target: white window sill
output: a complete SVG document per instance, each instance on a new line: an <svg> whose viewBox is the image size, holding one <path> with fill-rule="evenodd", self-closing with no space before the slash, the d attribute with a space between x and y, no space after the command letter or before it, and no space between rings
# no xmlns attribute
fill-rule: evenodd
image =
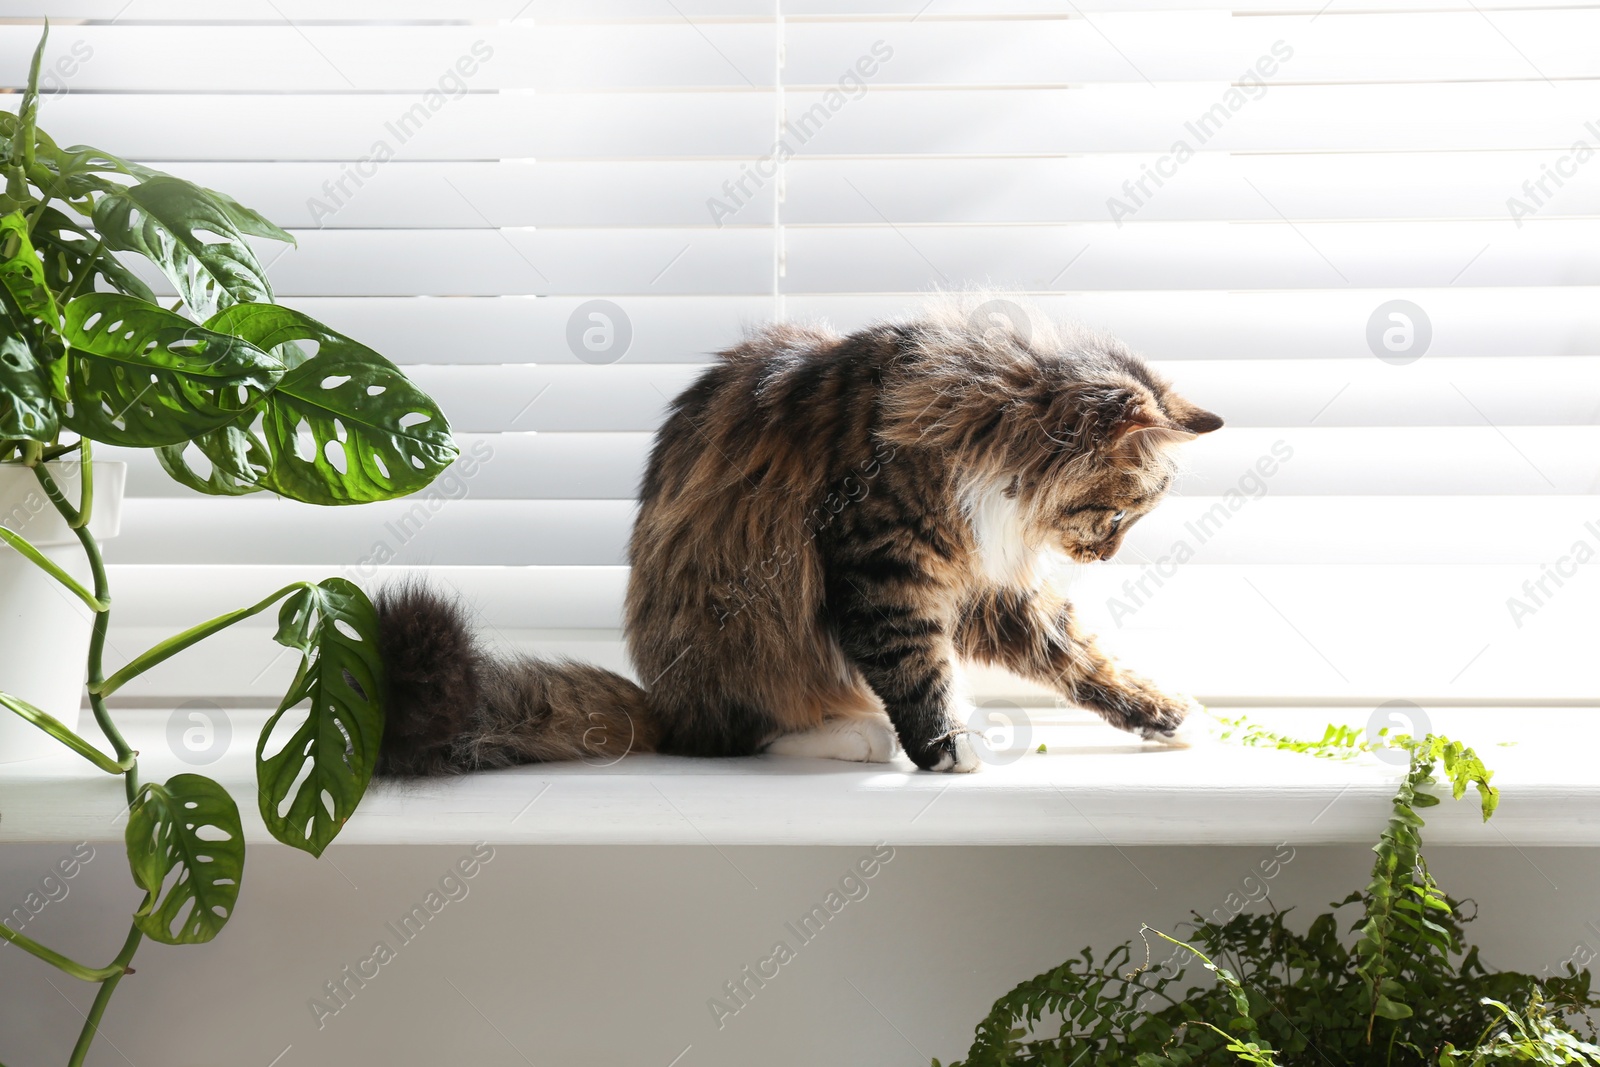
<svg viewBox="0 0 1600 1067"><path fill-rule="evenodd" d="M610 767L552 763L427 782L376 782L338 840L347 843L448 843L484 839L503 844L852 844L880 840L898 844L1002 845L1299 844L1371 843L1383 827L1400 768L1368 756L1348 762L1218 743L1180 751L1138 744L1087 717L1045 709L1016 760L968 775L918 773L902 755L886 766L772 757L707 761L635 754ZM1428 812L1429 844L1600 846L1600 772L1587 739L1600 739L1600 708L1431 709L1434 730L1475 746L1503 792L1500 811L1485 827L1473 796ZM0 841L118 840L126 821L121 783L73 755L0 765ZM233 711L230 750L208 766L192 766L171 755L166 742L167 713L118 712L147 780L195 770L223 781L239 802L249 841L266 840L254 798L253 749L265 711ZM1366 709L1250 710L1253 720L1302 736L1319 736L1326 721L1365 723Z"/></svg>

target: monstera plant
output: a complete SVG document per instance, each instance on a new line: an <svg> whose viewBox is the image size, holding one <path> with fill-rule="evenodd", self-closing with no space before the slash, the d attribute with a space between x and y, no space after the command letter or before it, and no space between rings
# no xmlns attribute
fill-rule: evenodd
<svg viewBox="0 0 1600 1067"><path fill-rule="evenodd" d="M36 126L41 39L18 114L0 114L0 468L26 469L82 545L93 582L82 582L16 530L0 526L0 539L55 580L94 613L87 649L87 699L110 754L34 704L0 690L0 703L100 769L123 778L128 809L126 847L134 881L144 894L120 951L105 966L82 965L0 923L0 937L98 990L69 1063L82 1064L110 998L144 937L171 945L209 941L231 916L240 889L245 853L239 808L217 781L184 773L163 782L141 781L138 761L107 708L107 699L131 679L218 631L280 603L276 640L302 654L294 683L263 730L255 753L260 815L275 839L319 856L360 801L373 769L382 730L384 686L373 607L361 590L344 579L294 583L255 603L170 637L107 676L102 660L112 600L99 548L88 527L94 502L94 444L154 449L168 475L201 494L236 495L263 491L314 504L343 505L396 498L426 486L457 455L446 421L432 400L375 351L288 307L278 305L249 237L293 243L291 235L229 197L94 148L60 146ZM70 468L78 474L74 501L57 475ZM287 741L270 754L267 742L282 719ZM145 278L170 285L177 297L160 300Z"/></svg>

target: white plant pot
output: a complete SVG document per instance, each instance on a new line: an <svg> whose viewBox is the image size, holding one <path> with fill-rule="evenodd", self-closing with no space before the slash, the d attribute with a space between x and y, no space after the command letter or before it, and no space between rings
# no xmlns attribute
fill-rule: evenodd
<svg viewBox="0 0 1600 1067"><path fill-rule="evenodd" d="M78 724L94 613L71 592L12 547L0 541L0 690L30 703L75 729ZM81 543L48 499L32 471L18 464L0 464L0 524L20 535L87 588L93 589L91 570ZM91 533L101 541L117 535L126 473L126 463L95 460ZM59 742L8 710L0 706L0 764L66 752ZM79 498L79 463L54 461L46 467L74 507Z"/></svg>

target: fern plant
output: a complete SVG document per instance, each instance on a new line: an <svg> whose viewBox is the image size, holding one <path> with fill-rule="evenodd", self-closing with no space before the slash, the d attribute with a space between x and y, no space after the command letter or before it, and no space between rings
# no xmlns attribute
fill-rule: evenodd
<svg viewBox="0 0 1600 1067"><path fill-rule="evenodd" d="M1409 754L1409 768L1397 791L1367 885L1313 920L1302 934L1289 927L1287 910L1240 914L1220 924L1196 914L1188 941L1142 927L1143 960L1135 967L1131 940L1097 961L1090 949L1006 993L979 1024L966 1058L952 1067L1179 1067L1245 1063L1268 1067L1470 1067L1505 1061L1600 1067L1600 1050L1588 1012L1600 1007L1588 970L1551 978L1488 969L1465 939L1462 905L1435 884L1421 851L1422 811L1441 802L1430 789L1440 768L1454 798L1476 788L1483 819L1491 818L1500 799L1490 772L1470 748L1431 734L1421 740L1405 737L1382 741ZM1320 741L1299 741L1241 722L1228 724L1243 743L1340 758L1372 748L1353 731L1331 726ZM1180 965L1155 967L1152 949L1169 946ZM1191 962L1214 980L1181 989Z"/></svg>
<svg viewBox="0 0 1600 1067"><path fill-rule="evenodd" d="M0 923L0 938L75 978L99 986L68 1063L82 1064L108 1004L143 940L189 945L213 939L232 915L243 875L245 851L240 814L233 798L211 777L181 773L164 782L141 781L137 756L120 732L105 700L131 679L228 626L278 605L277 642L301 652L300 670L255 747L259 812L276 839L319 856L354 811L371 778L382 731L384 684L374 608L360 589L342 578L293 583L252 605L210 620L150 648L108 677L103 660L112 602L107 573L89 524L94 503L94 443L153 449L172 478L204 494L233 495L264 491L315 504L352 504L398 497L425 487L457 455L446 421L435 403L378 353L292 309L272 303L272 287L246 236L293 242L291 235L227 196L91 147L62 148L37 126L41 37L18 113L0 117L0 464L26 469L81 543L92 575L91 586L79 582L17 530L0 526L0 542L35 563L94 613L86 670L88 703L111 753L16 695L0 692L0 707L27 720L105 773L122 776L128 808L126 846L132 877L143 895L121 948L104 967L81 964ZM146 261L179 296L168 308L119 254ZM55 476L70 463L79 471L79 495L70 501ZM269 754L268 742L281 721L289 739Z"/></svg>

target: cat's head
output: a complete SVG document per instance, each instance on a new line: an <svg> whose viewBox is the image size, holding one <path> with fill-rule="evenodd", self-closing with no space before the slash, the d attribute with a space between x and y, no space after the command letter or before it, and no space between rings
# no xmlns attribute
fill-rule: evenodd
<svg viewBox="0 0 1600 1067"><path fill-rule="evenodd" d="M1061 388L1056 404L1046 405L1041 430L1055 434L1065 424L1087 439L1082 448L1074 449L1067 434L1058 452L1046 453L1033 463L1023 456L1014 484L1035 543L1058 549L1079 563L1111 559L1120 549L1131 527L1162 500L1178 472L1173 446L1222 427L1222 418L1189 402L1140 363L1124 380Z"/></svg>
<svg viewBox="0 0 1600 1067"><path fill-rule="evenodd" d="M1223 426L1222 418L1186 400L1122 343L1105 334L1056 330L1028 308L1029 320L1019 321L1016 303L1005 302L1011 314L997 322L969 314L938 317L915 345L915 357L889 390L889 432L900 443L939 450L950 463L968 501L996 495L1014 503L1022 534L1031 547L1057 550L1079 562L1109 559L1119 550L1130 528L1163 498L1177 471L1173 447Z"/></svg>

